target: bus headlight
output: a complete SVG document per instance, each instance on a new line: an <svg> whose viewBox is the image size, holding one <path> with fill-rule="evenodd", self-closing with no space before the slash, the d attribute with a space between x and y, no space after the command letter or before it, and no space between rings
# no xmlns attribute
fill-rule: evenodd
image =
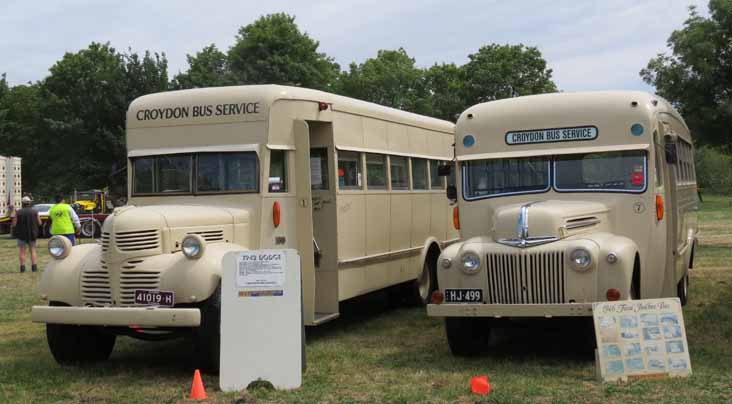
<svg viewBox="0 0 732 404"><path fill-rule="evenodd" d="M480 259L478 255L472 252L467 252L462 255L461 259L461 263L463 271L468 274L473 274L477 272L480 267Z"/></svg>
<svg viewBox="0 0 732 404"><path fill-rule="evenodd" d="M196 234L189 234L183 238L181 245L181 249L183 253L187 258L192 259L197 259L201 257L205 249L205 242L202 237Z"/></svg>
<svg viewBox="0 0 732 404"><path fill-rule="evenodd" d="M69 239L63 236L53 236L48 242L47 246L49 253L53 258L58 259L62 259L68 256L70 252L72 247L71 243Z"/></svg>
<svg viewBox="0 0 732 404"><path fill-rule="evenodd" d="M578 271L584 271L590 268L592 262L592 258L590 252L584 248L577 248L570 253L570 264L572 268Z"/></svg>

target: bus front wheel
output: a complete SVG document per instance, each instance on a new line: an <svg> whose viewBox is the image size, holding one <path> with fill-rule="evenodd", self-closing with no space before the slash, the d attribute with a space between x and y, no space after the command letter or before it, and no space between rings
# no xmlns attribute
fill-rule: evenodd
<svg viewBox="0 0 732 404"><path fill-rule="evenodd" d="M467 317L445 317L445 325L448 344L452 353L457 356L467 356L476 355L484 352L487 348L490 336L490 329L488 325L487 319Z"/></svg>
<svg viewBox="0 0 732 404"><path fill-rule="evenodd" d="M207 373L217 374L219 369L220 344L221 304L221 286L220 281L217 287L210 297L199 306L201 317L201 322L198 328L194 329L193 333L194 355L194 360L198 368Z"/></svg>
<svg viewBox="0 0 732 404"><path fill-rule="evenodd" d="M689 276L687 272L680 280L677 285L677 295L680 301L682 307L688 303L688 299Z"/></svg>

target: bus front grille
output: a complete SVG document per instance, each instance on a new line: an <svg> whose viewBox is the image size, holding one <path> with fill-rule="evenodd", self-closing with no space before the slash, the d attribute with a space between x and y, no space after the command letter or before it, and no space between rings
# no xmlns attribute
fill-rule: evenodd
<svg viewBox="0 0 732 404"><path fill-rule="evenodd" d="M488 302L494 304L542 304L565 303L564 286L564 251L536 252L529 252L523 251L518 254L494 253L489 253L486 260L488 279Z"/></svg>
<svg viewBox="0 0 732 404"><path fill-rule="evenodd" d="M98 269L86 270L82 273L82 298L85 304L95 306L103 306L112 304L109 274L105 267Z"/></svg>
<svg viewBox="0 0 732 404"><path fill-rule="evenodd" d="M123 271L120 275L120 304L123 306L130 306L135 305L135 290L159 290L160 280L160 272L136 271Z"/></svg>

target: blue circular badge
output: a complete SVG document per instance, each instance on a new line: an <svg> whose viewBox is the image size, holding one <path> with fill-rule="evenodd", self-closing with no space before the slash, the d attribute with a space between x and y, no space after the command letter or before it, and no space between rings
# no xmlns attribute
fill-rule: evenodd
<svg viewBox="0 0 732 404"><path fill-rule="evenodd" d="M643 134L644 130L643 126L641 124L637 123L631 126L631 131L632 135L636 136L640 136Z"/></svg>
<svg viewBox="0 0 732 404"><path fill-rule="evenodd" d="M475 143L475 139L473 135L469 135L469 134L464 136L462 142L464 147L468 148L473 146Z"/></svg>

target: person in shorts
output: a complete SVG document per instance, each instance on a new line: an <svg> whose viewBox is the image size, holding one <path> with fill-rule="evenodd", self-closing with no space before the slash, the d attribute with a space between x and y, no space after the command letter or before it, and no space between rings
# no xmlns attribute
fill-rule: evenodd
<svg viewBox="0 0 732 404"><path fill-rule="evenodd" d="M20 272L26 272L25 260L26 248L30 249L31 262L32 266L32 272L37 272L37 257L36 240L38 237L39 228L42 223L37 210L31 207L32 200L26 196L21 199L22 207L16 213L12 220L13 230L13 234L17 241L19 252Z"/></svg>

